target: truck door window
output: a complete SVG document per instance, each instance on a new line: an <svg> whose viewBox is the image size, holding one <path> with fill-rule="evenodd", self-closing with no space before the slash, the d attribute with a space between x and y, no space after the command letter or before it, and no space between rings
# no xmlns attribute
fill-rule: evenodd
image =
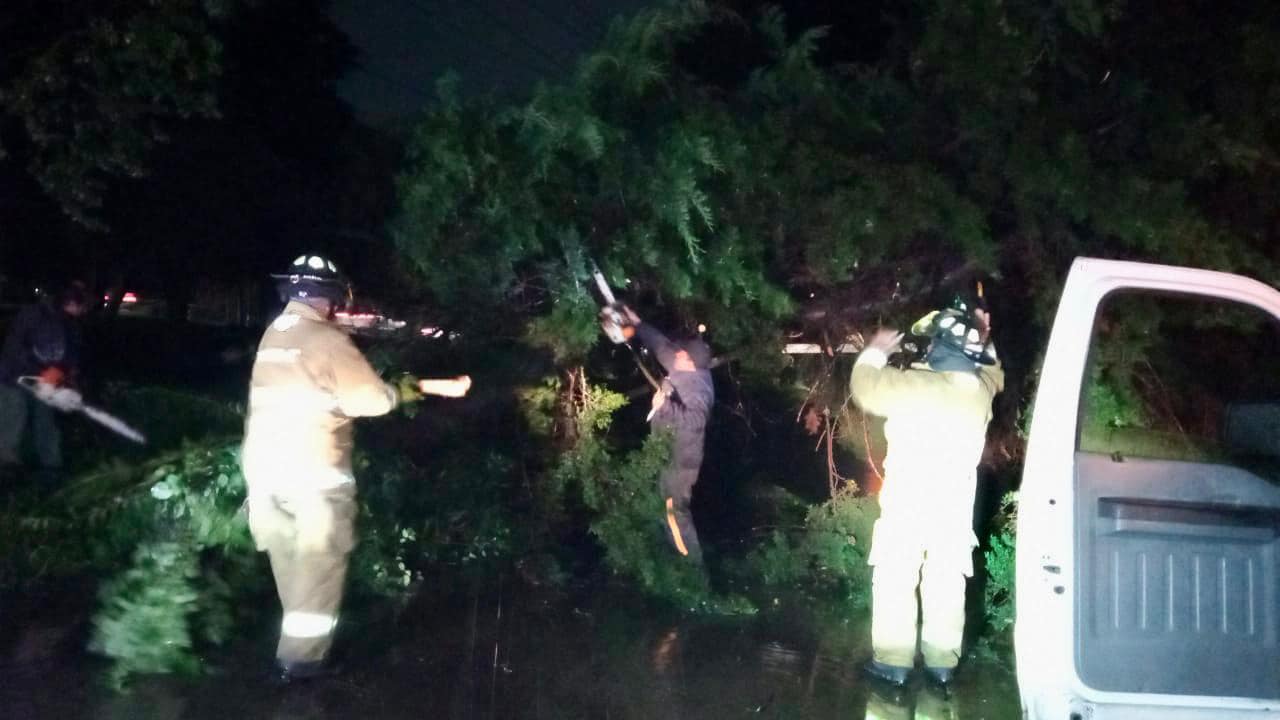
<svg viewBox="0 0 1280 720"><path fill-rule="evenodd" d="M1100 309L1092 340L1089 363L1082 394L1077 448L1084 452L1110 455L1117 459L1132 457L1241 465L1280 482L1280 337L1270 315L1252 306L1195 296L1126 291L1110 295Z"/></svg>

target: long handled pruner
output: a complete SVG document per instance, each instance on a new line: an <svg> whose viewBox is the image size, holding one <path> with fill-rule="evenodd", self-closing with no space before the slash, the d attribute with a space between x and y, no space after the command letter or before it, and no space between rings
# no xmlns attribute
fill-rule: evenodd
<svg viewBox="0 0 1280 720"><path fill-rule="evenodd" d="M618 308L619 305L607 281L593 258L591 264L591 271L597 287L605 304L601 312L605 332L612 342L626 346L630 351L638 368L655 391L661 392L661 384L649 371L645 366L639 354L631 344L623 331L624 319Z"/></svg>

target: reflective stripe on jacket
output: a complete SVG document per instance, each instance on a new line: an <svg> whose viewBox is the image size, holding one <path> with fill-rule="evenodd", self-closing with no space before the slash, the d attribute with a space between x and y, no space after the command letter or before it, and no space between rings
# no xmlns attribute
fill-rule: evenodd
<svg viewBox="0 0 1280 720"><path fill-rule="evenodd" d="M351 460L353 437L352 418L381 415L393 410L398 400L395 388L383 382L349 337L307 304L290 302L263 335L252 371L243 455L244 471L251 495L263 492L288 495L325 490L353 482Z"/></svg>

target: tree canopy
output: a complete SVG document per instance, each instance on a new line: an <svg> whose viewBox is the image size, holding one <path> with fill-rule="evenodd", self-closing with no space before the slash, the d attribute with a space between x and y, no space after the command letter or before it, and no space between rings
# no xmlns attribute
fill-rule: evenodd
<svg viewBox="0 0 1280 720"><path fill-rule="evenodd" d="M356 60L356 51L329 17L327 0L172 0L104 3L85 0L61 0L55 3L15 2L0 7L0 272L27 280L80 275L101 288L127 283L130 289L164 295L180 309L200 278L227 282L261 278L301 251L329 252L362 279L380 272L389 256L382 230L395 198L391 179L400 149L395 141L360 125L336 93L337 80Z"/></svg>
<svg viewBox="0 0 1280 720"><path fill-rule="evenodd" d="M20 1L6 4L0 12L0 36L6 40L0 54L0 119L6 123L0 138L0 157L15 152L38 183L76 222L97 227L108 180L115 177L137 177L144 174L147 154L168 136L167 120L216 116L222 46L213 35L215 23L228 12L230 3L192 0L105 3L73 0L51 3Z"/></svg>
<svg viewBox="0 0 1280 720"><path fill-rule="evenodd" d="M1266 4L1181 2L922 0L881 8L888 35L874 58L832 63L842 40L822 27L792 29L777 8L739 14L706 2L672 2L613 23L601 49L582 59L572 80L538 86L527 103L463 100L449 77L410 141L407 166L399 181L403 209L394 230L397 244L437 300L467 318L529 325L528 337L564 358L580 357L597 339L588 266L593 257L628 298L687 327L704 322L719 349L775 367L782 338L798 331L833 341L879 322L902 320L977 277L989 278L993 304L1007 323L1043 327L1070 259L1081 253L1237 270L1275 282L1277 212L1270 198L1277 179L1277 11ZM725 74L714 57L727 38L759 45L762 60Z"/></svg>

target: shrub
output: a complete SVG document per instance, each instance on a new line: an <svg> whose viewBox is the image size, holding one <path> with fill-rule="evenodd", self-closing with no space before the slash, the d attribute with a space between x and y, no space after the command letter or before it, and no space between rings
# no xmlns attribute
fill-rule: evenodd
<svg viewBox="0 0 1280 720"><path fill-rule="evenodd" d="M869 598L870 568L866 563L870 546L871 531L879 509L875 498L858 494L855 486L845 485L828 501L811 507L798 531L791 534L775 529L766 541L749 555L748 562L766 585L779 586L800 583L837 592L858 607L865 607Z"/></svg>
<svg viewBox="0 0 1280 720"><path fill-rule="evenodd" d="M990 630L996 633L1003 633L1013 625L1016 613L1015 600L1016 569L1015 564L1015 536L1017 505L1017 496L1015 492L1005 494L996 523L996 529L990 540L990 548L984 552L988 577L984 593L986 621Z"/></svg>

